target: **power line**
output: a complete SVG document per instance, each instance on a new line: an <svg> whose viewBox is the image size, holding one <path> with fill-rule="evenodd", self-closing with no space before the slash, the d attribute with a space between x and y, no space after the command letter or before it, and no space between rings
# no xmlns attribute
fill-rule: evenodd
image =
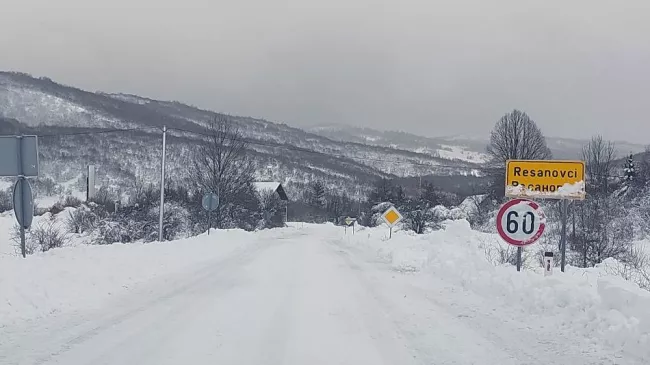
<svg viewBox="0 0 650 365"><path fill-rule="evenodd" d="M89 135L98 134L117 133L137 131L145 131L145 129L139 128L129 128L125 129L114 129L98 130L79 132L60 133L50 134L42 134L36 135L39 137L51 137L66 136ZM158 129L159 128L153 127L148 128L154 128Z"/></svg>

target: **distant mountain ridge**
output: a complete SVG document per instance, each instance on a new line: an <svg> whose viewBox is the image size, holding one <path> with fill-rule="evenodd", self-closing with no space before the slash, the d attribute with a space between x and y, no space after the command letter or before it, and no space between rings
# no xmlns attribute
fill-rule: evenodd
<svg viewBox="0 0 650 365"><path fill-rule="evenodd" d="M47 78L36 78L24 73L0 72L0 117L5 120L0 127L14 129L17 121L21 130L50 136L41 138L41 162L44 175L69 185L71 180L80 179L87 164L97 164L103 183L116 189L125 189L126 181L138 185L138 180L153 182L158 181L161 127L165 126L191 132L205 131L206 124L216 113L173 101L161 101L130 94L94 93L59 84ZM393 146L373 145L357 141L340 141L283 124L248 117L228 116L240 129L251 143L250 148L254 155L258 170L258 179L272 179L298 189L314 179L322 180L332 189L357 192L379 177L398 177L424 175L475 175L480 165L466 160L445 158L423 151L408 150ZM185 178L183 169L191 155L194 142L199 136L188 132L171 131L169 139L169 161L172 180ZM133 129L133 132L105 133L107 129ZM76 134L69 136L56 136L63 133Z"/></svg>
<svg viewBox="0 0 650 365"><path fill-rule="evenodd" d="M428 153L449 159L459 159L472 162L482 163L488 161L488 156L486 152L486 147L489 143L489 136L476 136L458 135L435 137L426 137L398 131L383 131L371 128L342 126L333 124L329 125L310 127L309 131L338 141L350 141L380 146L396 148L411 151ZM579 159L583 146L588 143L588 139L583 140L569 138L546 136L547 144L556 159ZM643 152L646 146L638 144L621 141L613 141L620 156Z"/></svg>

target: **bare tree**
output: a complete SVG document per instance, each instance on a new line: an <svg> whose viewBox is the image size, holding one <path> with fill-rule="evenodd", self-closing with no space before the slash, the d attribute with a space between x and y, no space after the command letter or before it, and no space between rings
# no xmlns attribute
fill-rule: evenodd
<svg viewBox="0 0 650 365"><path fill-rule="evenodd" d="M190 174L199 193L203 194L209 192L218 193L220 200L220 207L214 215L214 224L218 227L223 227L225 219L236 220L236 212L244 205L257 206L250 197L254 194L252 185L254 169L253 160L248 156L247 149L248 143L239 129L229 120L224 116L216 115L209 124L207 141L200 144L194 154L193 162L190 167Z"/></svg>
<svg viewBox="0 0 650 365"><path fill-rule="evenodd" d="M259 192L260 207L262 218L260 222L260 228L268 228L281 227L285 226L284 218L285 204L279 197L275 191L268 190Z"/></svg>
<svg viewBox="0 0 650 365"><path fill-rule="evenodd" d="M490 143L487 147L487 152L491 160L486 172L492 179L491 194L496 197L500 197L504 195L505 165L506 161L510 159L528 160L547 159L552 157L551 151L547 146L545 138L535 122L524 112L515 109L511 112L504 115L496 124L491 134Z"/></svg>
<svg viewBox="0 0 650 365"><path fill-rule="evenodd" d="M582 158L586 164L586 185L588 194L586 200L581 202L574 202L573 211L576 219L572 224L571 245L573 250L580 254L578 265L586 267L600 263L605 259L611 257L621 260L625 259L631 250L633 232L626 218L626 211L623 198L614 193L612 176L615 166L616 150L613 143L605 140L600 136L595 136L582 150Z"/></svg>
<svg viewBox="0 0 650 365"><path fill-rule="evenodd" d="M600 194L607 195L609 191L609 181L613 174L613 170L615 166L616 150L614 145L611 141L606 141L599 135L592 138L590 142L583 147L581 158L585 161L586 167L586 174L587 184L588 192L592 194Z"/></svg>
<svg viewBox="0 0 650 365"><path fill-rule="evenodd" d="M34 227L33 227L26 232L26 244L25 242L26 253L29 255L39 252L46 252L51 249L63 247L69 243L69 238L64 229L58 225L53 219L49 221L41 221ZM20 245L21 241L20 236L20 228L15 224L11 237L15 244L16 252L20 249Z"/></svg>
<svg viewBox="0 0 650 365"><path fill-rule="evenodd" d="M409 201L407 204L407 209L405 213L405 217L404 224L407 229L411 230L417 234L424 234L427 227L435 225L435 216L431 209L431 204L425 201Z"/></svg>

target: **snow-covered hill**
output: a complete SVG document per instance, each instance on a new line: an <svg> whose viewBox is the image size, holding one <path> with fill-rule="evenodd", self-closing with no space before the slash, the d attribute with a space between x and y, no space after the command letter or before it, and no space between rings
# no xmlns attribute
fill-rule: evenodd
<svg viewBox="0 0 650 365"><path fill-rule="evenodd" d="M432 154L443 158L478 163L487 161L486 147L489 142L489 136L479 136L461 135L434 137L425 137L403 132L387 131L381 131L369 128L360 128L336 125L311 127L309 131L335 140L365 143L374 145ZM553 154L554 158L561 159L575 159L580 158L582 148L589 140L584 140L547 136L546 141ZM616 148L621 155L642 152L646 148L642 145L621 141L615 141Z"/></svg>
<svg viewBox="0 0 650 365"><path fill-rule="evenodd" d="M360 143L393 148L434 155L442 158L473 163L484 163L488 157L484 152L488 141L484 138L473 139L464 137L457 138L435 137L425 137L403 132L391 131L381 131L369 128L364 128L336 125L329 125L309 128L311 132L334 140Z"/></svg>
<svg viewBox="0 0 650 365"><path fill-rule="evenodd" d="M93 163L98 164L100 178L124 187L136 180L156 180L159 168L161 126L195 132L204 131L205 125L216 113L180 103L154 100L134 95L94 93L58 84L47 78L36 78L21 73L0 73L0 133L11 134L21 127L23 132L44 135L41 139L43 172L61 183L82 175L86 164ZM354 141L339 141L282 124L246 117L229 116L239 127L251 143L261 177L298 185L317 179L324 180L331 188L355 190L357 185L366 183L380 177L414 176L428 174L445 175L472 174L481 158L453 159L464 154L451 144L447 154L431 154L429 150L408 150L393 146L372 145ZM172 130L170 138L172 178L180 176L197 138L195 134ZM106 128L135 129L127 133L104 133ZM56 136L63 133L73 134L87 131L89 135Z"/></svg>

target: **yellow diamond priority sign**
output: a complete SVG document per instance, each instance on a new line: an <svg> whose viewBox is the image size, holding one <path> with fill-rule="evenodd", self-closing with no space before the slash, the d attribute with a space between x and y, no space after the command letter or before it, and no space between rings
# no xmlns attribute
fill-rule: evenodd
<svg viewBox="0 0 650 365"><path fill-rule="evenodd" d="M403 218L403 217L399 211L394 207L390 207L389 209L385 211L382 215L383 220L391 227L395 225L400 222Z"/></svg>

